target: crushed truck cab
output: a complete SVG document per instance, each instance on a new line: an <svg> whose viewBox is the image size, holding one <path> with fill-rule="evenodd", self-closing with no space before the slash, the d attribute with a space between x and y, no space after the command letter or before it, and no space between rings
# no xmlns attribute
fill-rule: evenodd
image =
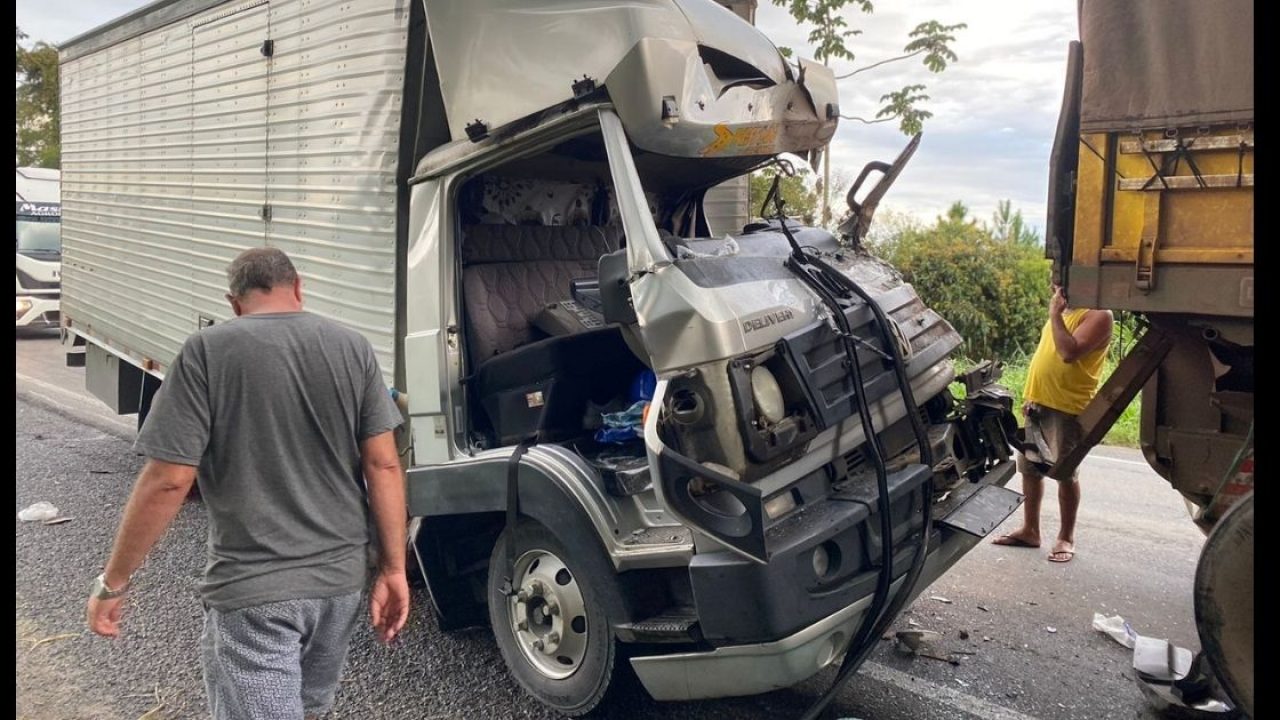
<svg viewBox="0 0 1280 720"><path fill-rule="evenodd" d="M791 221L777 203L713 236L704 204L710 191L791 154L813 157L833 136L840 112L831 71L814 63L791 64L753 27L709 0L598 3L370 2L349 18L336 3L311 7L303 29L299 0L249 6L180 0L145 10L62 46L68 137L105 132L92 110L118 79L93 63L137 64L166 88L158 58L190 63L190 108L139 101L139 122L155 121L173 154L171 170L191 182L126 213L100 213L132 173L110 150L129 135L85 142L85 162L66 172L67 301L64 323L83 343L95 392L119 411L141 413L185 335L229 318L216 304L217 269L242 249L265 242L290 251L303 277L308 309L349 324L369 336L410 420L403 434L413 550L442 629L488 623L510 672L533 697L567 715L587 713L605 698L617 672L634 672L653 697L672 700L746 695L794 685L835 662L852 671L897 612L1014 510L1020 498L1002 487L1011 475L1012 397L996 385L1000 367L986 363L958 378L949 357L962 343L957 332L861 243L876 204L913 153L918 137L882 175L837 235ZM156 321L139 324L119 306L127 277ZM91 251L104 232L125 248L110 258ZM232 151L266 137L261 160ZM355 24L366 40L343 45Z"/></svg>

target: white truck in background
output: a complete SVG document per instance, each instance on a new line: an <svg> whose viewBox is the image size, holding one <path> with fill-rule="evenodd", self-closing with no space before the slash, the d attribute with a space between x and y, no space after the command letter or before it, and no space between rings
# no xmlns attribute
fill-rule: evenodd
<svg viewBox="0 0 1280 720"><path fill-rule="evenodd" d="M55 326L59 323L61 241L60 171L55 169L18 167L16 171L16 327Z"/></svg>

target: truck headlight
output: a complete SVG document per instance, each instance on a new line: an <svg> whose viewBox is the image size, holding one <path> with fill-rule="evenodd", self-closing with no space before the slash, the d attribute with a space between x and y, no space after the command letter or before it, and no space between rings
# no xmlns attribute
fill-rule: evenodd
<svg viewBox="0 0 1280 720"><path fill-rule="evenodd" d="M830 555L826 548L820 545L814 551L812 557L812 563L815 576L821 579L827 575L830 570Z"/></svg>
<svg viewBox="0 0 1280 720"><path fill-rule="evenodd" d="M812 567L815 575L819 580L829 578L839 572L841 557L839 545L831 541L827 541L815 548L812 555Z"/></svg>
<svg viewBox="0 0 1280 720"><path fill-rule="evenodd" d="M16 302L16 319L19 319L30 310L32 306L32 302L27 299L18 298Z"/></svg>
<svg viewBox="0 0 1280 720"><path fill-rule="evenodd" d="M775 424L781 421L785 416L785 403L782 391L776 378L764 365L757 365L751 372L750 381L753 401L757 412L764 420L771 424Z"/></svg>

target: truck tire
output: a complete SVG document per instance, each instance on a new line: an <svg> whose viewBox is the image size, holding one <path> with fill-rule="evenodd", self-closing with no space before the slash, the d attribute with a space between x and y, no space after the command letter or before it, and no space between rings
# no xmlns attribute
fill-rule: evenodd
<svg viewBox="0 0 1280 720"><path fill-rule="evenodd" d="M603 595L614 589L614 575L602 557L584 557L583 551L571 552L548 528L531 520L522 520L513 530L504 530L493 548L489 565L487 591L490 623L500 651L509 670L528 694L566 716L582 716L594 710L609 690L622 663ZM517 597L509 597L501 591L508 564L507 545L514 542L516 559L511 586L518 591Z"/></svg>
<svg viewBox="0 0 1280 720"><path fill-rule="evenodd" d="M1254 717L1254 552L1254 512L1253 493L1249 492L1224 514L1206 540L1197 567L1194 589L1195 616L1202 647L1220 683L1234 704L1249 717Z"/></svg>

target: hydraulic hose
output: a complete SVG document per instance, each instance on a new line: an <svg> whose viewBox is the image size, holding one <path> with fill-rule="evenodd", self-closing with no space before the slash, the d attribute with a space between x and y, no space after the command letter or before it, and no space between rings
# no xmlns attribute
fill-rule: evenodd
<svg viewBox="0 0 1280 720"><path fill-rule="evenodd" d="M881 615L869 614L862 627L875 626L866 636L877 637L884 633L909 599L923 569L932 530L933 460L932 449L920 418L917 404L906 374L905 362L897 343L886 337L885 342L894 360L893 364L908 415L919 445L921 459L930 472L922 491L922 532L914 554L911 567L891 605ZM847 652L835 679L829 689L813 703L803 716L801 720L815 720L830 703L875 646L860 632L861 643L848 645L854 652ZM854 292L869 306L883 331L887 331L888 321L882 310L858 284L816 257L811 257L811 261L831 279ZM889 578L890 570L881 572L881 578Z"/></svg>
<svg viewBox="0 0 1280 720"><path fill-rule="evenodd" d="M879 517L881 544L880 572L871 604L856 634L849 647L870 647L868 640L880 614L885 607L891 585L893 553L893 541L887 467L865 395L860 361L851 328L844 310L828 287L829 277L824 278L812 272L811 256L802 249L791 233L784 217L781 221L783 231L793 248L793 254L786 262L786 266L819 295L832 312L832 316L841 335L843 348L855 385L854 396L866 440L865 444L875 469L877 484L877 513ZM814 718L825 708L847 675L843 664L836 683L805 714L805 718Z"/></svg>
<svg viewBox="0 0 1280 720"><path fill-rule="evenodd" d="M860 361L851 328L842 308L821 280L802 264L806 255L801 250L801 256L787 259L786 265L814 290L833 311L833 317L840 331L844 351L856 388L854 395L865 438L869 456L875 469L877 485L877 514L879 518L881 545L880 561L881 571L878 575L872 603L850 647L866 645L876 619L887 603L891 582L893 553L894 549L887 469L884 456L865 395ZM812 711L805 716L813 716Z"/></svg>
<svg viewBox="0 0 1280 720"><path fill-rule="evenodd" d="M880 328L884 345L889 349L905 409L920 449L921 460L932 474L933 464L932 452L906 372L905 361L898 345L888 333L889 320L877 303L853 280L802 248L787 227L785 218L780 218L781 229L794 251L785 265L817 294L832 312L855 383L857 407L876 474L878 490L877 507L880 518L881 550L881 568L872 602L853 640L831 687L809 707L802 720L815 720L826 708L875 646L869 639L882 633L906 602L922 571L932 529L931 503L932 497L932 476L927 477L922 494L922 532L908 573L890 605L886 606L892 579L893 543L887 471L883 454L866 399L854 334L842 307L831 290L838 289L853 293L869 307Z"/></svg>

